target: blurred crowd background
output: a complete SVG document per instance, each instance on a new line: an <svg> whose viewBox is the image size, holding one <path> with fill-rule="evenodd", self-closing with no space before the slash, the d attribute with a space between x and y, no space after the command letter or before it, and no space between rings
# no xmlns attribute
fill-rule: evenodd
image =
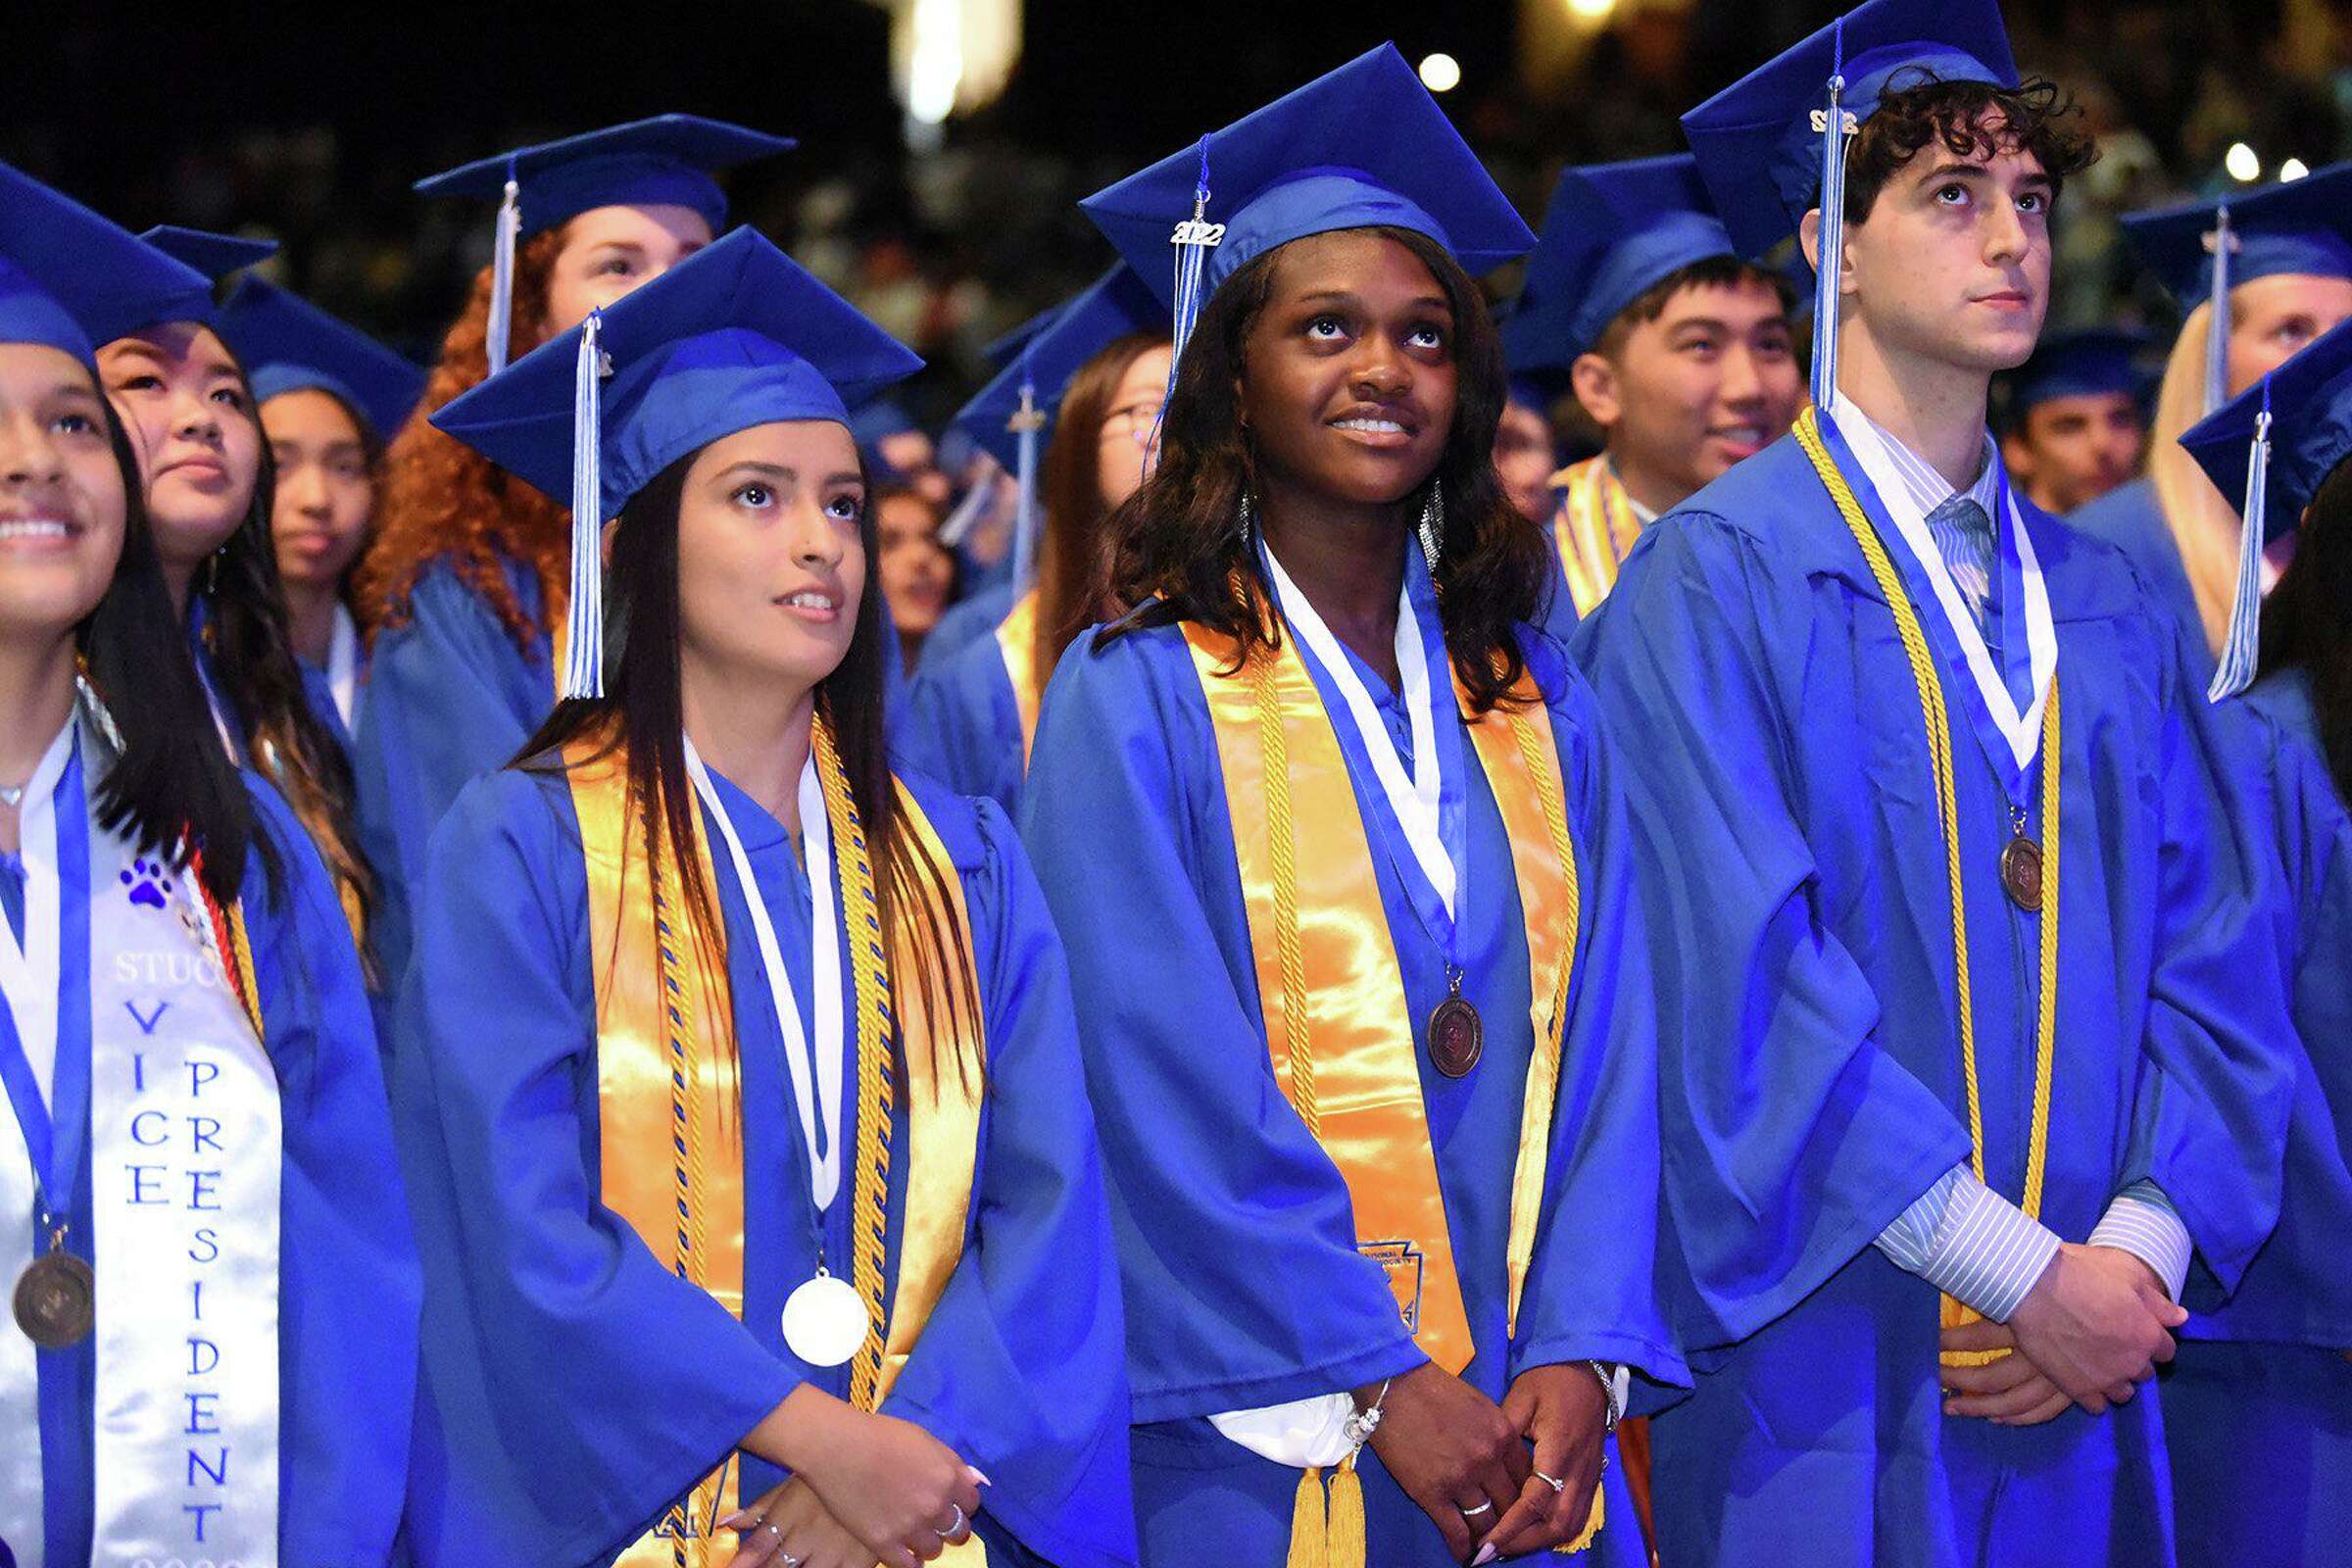
<svg viewBox="0 0 2352 1568"><path fill-rule="evenodd" d="M1389 37L1414 62L1533 224L1563 165L1680 150L1677 115L1837 14L1835 0L1205 0L1137 4L1101 0L656 0L632 5L220 8L180 15L101 5L19 13L10 28L0 156L136 228L167 221L277 238L285 249L264 271L427 363L491 244L490 214L471 203L424 202L408 190L415 178L508 147L668 110L696 112L800 137L800 151L732 175L736 220L758 225L932 362L907 405L936 427L983 376L980 345L1091 278L1109 255L1073 204L1092 190ZM2104 154L2062 204L2053 326L2126 320L2171 330L2171 309L2117 244L2116 215L2165 200L2269 181L2352 155L2352 0L2041 0L2004 6L2021 67L2072 88Z"/></svg>

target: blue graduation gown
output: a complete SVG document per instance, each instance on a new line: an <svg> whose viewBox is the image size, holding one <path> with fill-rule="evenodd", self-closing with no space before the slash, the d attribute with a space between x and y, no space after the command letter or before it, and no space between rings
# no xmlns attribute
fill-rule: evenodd
<svg viewBox="0 0 2352 1568"><path fill-rule="evenodd" d="M2162 511L2153 478L2142 476L2065 515L2066 525L2115 547L2130 563L2153 600L2179 626L2188 650L2188 671L2197 690L2208 685L2218 662L2207 643L2202 617L2177 543Z"/></svg>
<svg viewBox="0 0 2352 1568"><path fill-rule="evenodd" d="M1785 437L1642 532L1611 594L1572 644L1617 735L1642 844L1642 891L1659 962L1665 1210L1688 1272L1675 1325L1704 1375L1692 1399L1652 1423L1658 1547L1667 1562L1951 1564L2013 1560L2022 1544L2055 1532L2073 1564L2167 1562L2164 1429L2154 1397L2024 1430L1942 1417L1937 1395L1937 1293L1870 1246L1884 1228L1968 1152L1943 844L1917 691L1893 620L1854 540L1794 437ZM2177 1205L2198 1251L2191 1294L2230 1287L2274 1222L2290 1070L2276 1047L2291 1030L2279 987L2261 984L2260 851L2226 811L2201 692L2180 666L2178 635L2116 554L2021 502L2055 615L2063 699L2060 981L2043 1222L2079 1242L2127 1183L2152 1177ZM2024 1186L2036 1024L2039 925L2002 896L1996 862L2010 836L2008 801L1968 715L1974 703L1937 606L1913 587L1950 705L1988 1181L2013 1198ZM1883 538L1895 531L1864 489ZM2037 815L2039 764L2025 797Z"/></svg>
<svg viewBox="0 0 2352 1568"><path fill-rule="evenodd" d="M934 663L926 653L909 687L907 707L896 729L898 755L910 766L952 786L958 793L989 798L1009 812L1018 812L1024 773L1023 743L1018 710L1001 647L992 628L942 663Z"/></svg>
<svg viewBox="0 0 2352 1568"><path fill-rule="evenodd" d="M560 776L505 770L466 788L437 831L425 878L412 984L404 989L393 1074L402 1149L416 1196L427 1286L417 1463L408 1526L416 1564L478 1564L486 1542L512 1543L548 1568L611 1561L804 1380L846 1397L849 1370L809 1368L785 1350L779 1321L786 1296L815 1268L808 1170L746 898L723 849L714 858L742 1075L746 1298L741 1321L672 1272L599 1199L599 1097L586 886L569 788ZM1133 1560L1118 1300L1101 1180L1057 942L1009 826L997 810L917 786L960 878L976 937L976 979L988 1032L988 1077L971 1217L977 1231L883 1410L923 1426L992 1477L978 1524L996 1560L1107 1568ZM796 848L781 826L720 779L808 1017L809 893ZM852 1256L848 1181L824 1220L825 1256L840 1273ZM893 1161L889 1247L894 1273L905 1211L905 1160ZM748 1500L783 1479L772 1466L744 1455L742 1491ZM855 1149L854 1095L840 1136ZM894 1117L894 1147L906 1148L904 1107Z"/></svg>
<svg viewBox="0 0 2352 1568"><path fill-rule="evenodd" d="M284 875L279 897L270 896L258 850L249 858L241 893L270 1060L276 1068L281 1103L279 1562L379 1566L390 1559L408 1473L410 1412L416 1388L420 1278L392 1135L373 1023L355 948L331 883L306 833L269 783L247 772L257 826L275 845ZM94 1526L95 1336L70 1348L38 1353L47 1562L54 1568L86 1568ZM68 1243L86 1259L94 1218L86 1121ZM87 1028L60 1036L60 1049L91 1050Z"/></svg>
<svg viewBox="0 0 2352 1568"><path fill-rule="evenodd" d="M2240 722L2249 779L2265 795L2285 868L2281 954L2293 976L2295 1020L2305 1051L2289 1128L2280 1219L2227 1305L2192 1318L2162 1387L2166 1420L2194 1439L2170 1446L2180 1561L2193 1567L2328 1561L2352 1538L2352 1366L2338 1352L2352 1346L2352 1175L2346 1168L2352 1150L2352 825L2322 759L2308 677L2298 669L2270 677L2222 713Z"/></svg>
<svg viewBox="0 0 2352 1568"><path fill-rule="evenodd" d="M968 584L966 596L947 609L923 642L917 661L917 674L943 665L974 642L993 632L1009 612L1016 599L1010 584L1005 582L974 588Z"/></svg>
<svg viewBox="0 0 2352 1568"><path fill-rule="evenodd" d="M1215 736L1188 645L1174 626L1095 645L1091 632L1071 645L1049 688L1035 744L1023 831L1068 948L1126 1291L1138 1518L1146 1562L1273 1568L1285 1560L1298 1475L1217 1435L1204 1417L1372 1384L1422 1363L1380 1270L1359 1255L1344 1181L1278 1088L1269 1058ZM1524 1368L1590 1358L1629 1363L1656 1380L1684 1379L1651 1291L1656 1140L1651 1025L1617 787L1590 695L1550 639L1523 628L1557 741L1585 902L1544 1213L1515 1341L1506 1338L1505 1235L1532 1035L1527 939L1502 822L1467 737L1469 896L1464 990L1486 1021L1485 1060L1461 1081L1420 1061L1424 1098L1475 1354L1463 1377L1497 1401ZM1450 1563L1441 1533L1365 1449L1361 1461L1372 1561L1385 1565ZM1423 1020L1446 994L1446 959L1422 929L1394 868L1376 849L1370 858L1413 1017ZM1616 1490L1604 1541L1640 1559L1630 1500ZM1410 737L1403 707L1375 675L1367 680L1393 736Z"/></svg>

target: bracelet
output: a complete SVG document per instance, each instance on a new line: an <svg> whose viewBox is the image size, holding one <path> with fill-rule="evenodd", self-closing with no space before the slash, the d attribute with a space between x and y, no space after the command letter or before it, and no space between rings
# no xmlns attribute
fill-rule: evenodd
<svg viewBox="0 0 2352 1568"><path fill-rule="evenodd" d="M1618 1395L1616 1372L1606 1364L1594 1359L1585 1363L1601 1384L1607 1408L1603 1433L1615 1431L1623 1416L1625 1410Z"/></svg>
<svg viewBox="0 0 2352 1568"><path fill-rule="evenodd" d="M1344 1424L1343 1435L1354 1450L1359 1450L1371 1438L1381 1423L1386 1397L1394 1379L1384 1381L1373 1402L1367 1407L1350 1415Z"/></svg>

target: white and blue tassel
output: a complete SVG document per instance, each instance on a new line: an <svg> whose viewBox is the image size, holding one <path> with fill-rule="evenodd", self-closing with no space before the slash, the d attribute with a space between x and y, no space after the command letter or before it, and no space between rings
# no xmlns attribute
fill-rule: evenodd
<svg viewBox="0 0 2352 1568"><path fill-rule="evenodd" d="M583 324L575 364L574 439L571 509L571 559L566 649L560 696L565 700L603 697L604 583L602 537L601 432L601 380L605 371L600 312L592 312Z"/></svg>
<svg viewBox="0 0 2352 1568"><path fill-rule="evenodd" d="M1035 400L1031 346L1025 345L1022 351L1022 378L1018 407L1007 424L1016 439L1017 501L1012 543L1012 586L1015 597L1026 594L1034 582L1036 554L1042 519L1038 497L1038 442L1046 418Z"/></svg>
<svg viewBox="0 0 2352 1568"><path fill-rule="evenodd" d="M514 270L520 220L517 183L514 159L510 157L503 197L496 220L494 243L492 289L487 322L486 345L489 372L495 374L509 364L511 335Z"/></svg>
<svg viewBox="0 0 2352 1568"><path fill-rule="evenodd" d="M1837 362L1847 138L1856 127L1856 121L1842 109L1842 18L1834 37L1834 69L1827 84L1828 108L1812 112L1812 125L1822 136L1820 195L1810 390L1813 403L1826 415L1831 412L1837 388Z"/></svg>
<svg viewBox="0 0 2352 1568"><path fill-rule="evenodd" d="M1171 242L1175 249L1172 348L1167 394L1161 413L1164 419L1165 401L1172 400L1184 353L1202 306L1204 275L1208 252L1222 242L1227 225L1209 223L1205 218L1210 197L1208 158L1210 138L1203 136L1199 144L1200 166L1193 216L1175 226ZM1158 425L1155 421L1150 449L1155 456L1158 444Z"/></svg>
<svg viewBox="0 0 2352 1568"><path fill-rule="evenodd" d="M2227 202L2217 207L2215 228L2204 235L2202 241L2212 256L2210 301L2205 369L2204 413L2211 414L2228 399L2228 355L2232 318L2230 296L2231 285L2231 258L2239 243L2233 231Z"/></svg>
<svg viewBox="0 0 2352 1568"><path fill-rule="evenodd" d="M2263 383L2263 406L2257 416L2249 453L2245 497L2242 508L2241 546L2237 577L2226 641L2208 692L2209 701L2217 703L2244 691L2254 680L2258 664L2264 555L2267 532L2267 473L2271 453L2270 384L2267 376Z"/></svg>

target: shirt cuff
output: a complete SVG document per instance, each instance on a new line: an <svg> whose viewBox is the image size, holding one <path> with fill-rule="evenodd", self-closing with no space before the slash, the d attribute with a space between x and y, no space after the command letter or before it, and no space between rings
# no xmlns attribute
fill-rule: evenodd
<svg viewBox="0 0 2352 1568"><path fill-rule="evenodd" d="M2173 1300L2180 1300L2192 1253L2192 1243L2176 1207L2154 1181L2145 1179L2130 1184L2115 1197L2088 1239L2088 1245L2110 1247L2127 1251L2149 1265Z"/></svg>
<svg viewBox="0 0 2352 1568"><path fill-rule="evenodd" d="M1965 1165L1955 1166L1907 1208L1875 1242L1885 1256L1992 1321L2007 1322L2061 1247L2056 1234L1990 1190Z"/></svg>

